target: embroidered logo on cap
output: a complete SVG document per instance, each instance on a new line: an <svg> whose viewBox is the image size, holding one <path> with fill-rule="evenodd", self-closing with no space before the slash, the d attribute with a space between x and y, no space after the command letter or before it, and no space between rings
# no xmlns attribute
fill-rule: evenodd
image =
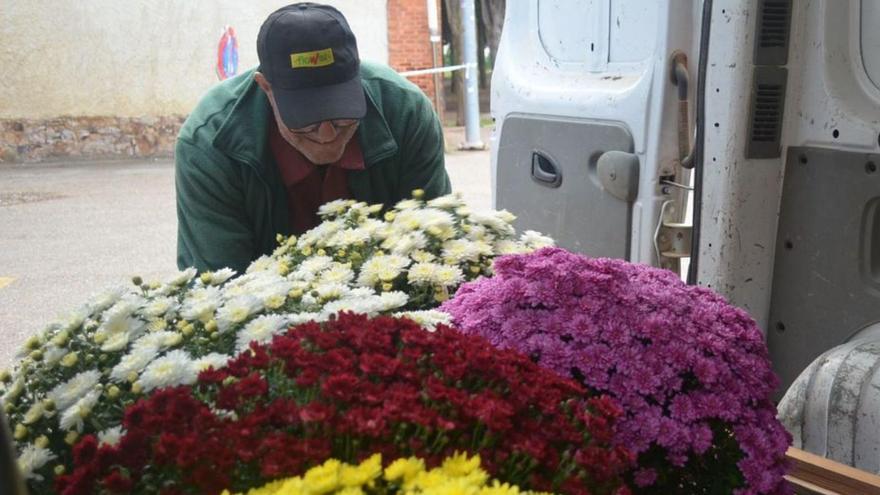
<svg viewBox="0 0 880 495"><path fill-rule="evenodd" d="M295 53L291 53L290 57L291 61L291 68L325 67L334 63L334 58L332 48L326 48L326 49L308 52Z"/></svg>

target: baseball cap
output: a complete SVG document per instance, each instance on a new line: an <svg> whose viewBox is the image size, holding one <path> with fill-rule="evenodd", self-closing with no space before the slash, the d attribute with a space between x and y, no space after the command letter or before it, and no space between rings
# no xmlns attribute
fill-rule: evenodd
<svg viewBox="0 0 880 495"><path fill-rule="evenodd" d="M257 40L257 48L261 72L271 84L277 107L283 121L288 128L300 128L322 121L336 119L360 119L366 114L366 101L359 72L359 56L355 37L343 15L334 7L308 2L286 6L270 14L261 27Z"/></svg>

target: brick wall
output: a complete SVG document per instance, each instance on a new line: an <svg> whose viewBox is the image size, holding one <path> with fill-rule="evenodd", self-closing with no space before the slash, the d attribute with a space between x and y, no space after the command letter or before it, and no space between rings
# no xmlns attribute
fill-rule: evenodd
<svg viewBox="0 0 880 495"><path fill-rule="evenodd" d="M426 0L387 0L388 28L388 41L389 65L397 71L403 71L423 69L432 67L432 49L429 37ZM418 85L434 103L435 91L433 76L429 74L420 76L410 77L409 80ZM438 64L442 64L442 59L438 48ZM440 0L438 0L438 18L439 16Z"/></svg>

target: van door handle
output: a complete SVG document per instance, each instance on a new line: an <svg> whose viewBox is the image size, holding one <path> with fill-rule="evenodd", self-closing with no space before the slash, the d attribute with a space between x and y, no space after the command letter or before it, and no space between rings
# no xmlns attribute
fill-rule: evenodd
<svg viewBox="0 0 880 495"><path fill-rule="evenodd" d="M533 179L538 182L549 187L560 187L562 180L562 175L561 171L551 159L542 153L536 151L532 153L531 168L531 174Z"/></svg>

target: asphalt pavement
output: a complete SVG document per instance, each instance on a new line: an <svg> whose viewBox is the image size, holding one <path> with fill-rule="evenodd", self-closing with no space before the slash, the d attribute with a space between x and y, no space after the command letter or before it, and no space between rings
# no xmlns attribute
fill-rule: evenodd
<svg viewBox="0 0 880 495"><path fill-rule="evenodd" d="M172 160L158 160L104 161L92 162L82 161L32 164L0 164L0 369L10 366L21 343L40 328L84 303L90 295L112 286L129 283L135 274L146 280L161 279L176 272L176 220ZM488 151L451 151L445 157L454 190L461 192L473 209L490 208L490 160ZM448 149L457 146L457 133L447 134Z"/></svg>

